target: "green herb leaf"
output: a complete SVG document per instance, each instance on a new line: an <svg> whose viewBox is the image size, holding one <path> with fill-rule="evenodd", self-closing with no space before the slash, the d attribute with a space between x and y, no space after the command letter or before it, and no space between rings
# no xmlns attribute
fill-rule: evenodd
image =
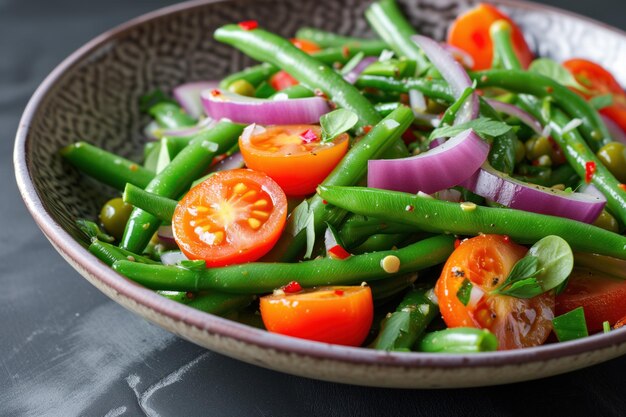
<svg viewBox="0 0 626 417"><path fill-rule="evenodd" d="M537 278L531 277L520 280L517 280L498 292L499 294L506 295L514 297L523 299L527 299L532 298L543 293L543 291L536 279Z"/></svg>
<svg viewBox="0 0 626 417"><path fill-rule="evenodd" d="M539 272L536 276L538 282L544 292L560 286L569 276L573 268L574 262L574 257L571 248L565 240L558 236L550 235L536 242L530 249L527 256L533 256L537 258Z"/></svg>
<svg viewBox="0 0 626 417"><path fill-rule="evenodd" d="M91 221L83 219L79 219L75 221L79 228L91 241L98 240L110 243L114 241L115 238L102 231L97 224Z"/></svg>
<svg viewBox="0 0 626 417"><path fill-rule="evenodd" d="M589 93L589 91L585 86L581 85L569 71L556 61L546 58L539 58L532 62L529 68L530 71L543 75L552 79L565 86L574 88L583 92Z"/></svg>
<svg viewBox="0 0 626 417"><path fill-rule="evenodd" d="M307 200L304 200L293 210L285 227L285 232L290 234L291 236L295 236L305 229L306 233L307 243L305 254L305 258L310 258L312 253L315 241L315 235L314 214L310 210Z"/></svg>
<svg viewBox="0 0 626 417"><path fill-rule="evenodd" d="M607 94L603 95L597 96L590 98L589 103L594 109L599 110L603 109L603 108L611 106L613 103L613 95L611 94Z"/></svg>
<svg viewBox="0 0 626 417"><path fill-rule="evenodd" d="M457 297L461 303L466 307L469 302L471 293L473 286L469 279L465 278L456 294Z"/></svg>
<svg viewBox="0 0 626 417"><path fill-rule="evenodd" d="M559 341L562 342L576 339L588 336L588 332L583 307L579 307L571 311L555 318L552 321L554 331Z"/></svg>
<svg viewBox="0 0 626 417"><path fill-rule="evenodd" d="M206 269L206 262L203 260L183 260L181 261L180 262L180 266L186 269L193 271L201 271Z"/></svg>
<svg viewBox="0 0 626 417"><path fill-rule="evenodd" d="M312 254L315 242L315 235L314 214L313 212L309 212L309 213L306 219L306 250L304 256L305 260L306 259L310 258Z"/></svg>
<svg viewBox="0 0 626 417"><path fill-rule="evenodd" d="M538 258L534 256L526 256L517 262L512 269L509 275L503 284L491 293L511 296L518 298L533 298L543 292L535 276L539 273L538 266Z"/></svg>
<svg viewBox="0 0 626 417"><path fill-rule="evenodd" d="M476 80L471 87L467 87L463 92L459 98L451 105L447 109L441 119L441 124L452 124L458 112L462 107L467 100L474 92L476 88Z"/></svg>
<svg viewBox="0 0 626 417"><path fill-rule="evenodd" d="M484 138L487 137L493 137L502 135L511 130L512 127L503 122L484 117L480 117L480 118L454 126L446 126L435 129L429 136L429 140L441 137L452 137L457 135L468 129L472 129L479 135Z"/></svg>
<svg viewBox="0 0 626 417"><path fill-rule="evenodd" d="M410 323L411 319L409 311L396 311L387 317L384 321L379 336L375 342L375 348L382 350L393 351L397 350L396 342L401 339L402 335L409 333L410 329Z"/></svg>
<svg viewBox="0 0 626 417"><path fill-rule="evenodd" d="M526 256L521 259L515 264L505 282L503 285L510 281L512 282L515 281L533 277L537 274L538 268L538 258L534 256Z"/></svg>
<svg viewBox="0 0 626 417"><path fill-rule="evenodd" d="M357 115L350 111L345 109L337 109L320 117L320 123L322 130L322 143L331 141L336 137L349 130L357 124L358 120Z"/></svg>

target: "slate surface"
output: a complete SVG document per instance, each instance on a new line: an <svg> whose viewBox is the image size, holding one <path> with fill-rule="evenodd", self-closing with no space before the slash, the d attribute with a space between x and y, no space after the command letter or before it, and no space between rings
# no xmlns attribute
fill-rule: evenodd
<svg viewBox="0 0 626 417"><path fill-rule="evenodd" d="M589 369L538 381L490 388L434 391L374 389L320 382L269 371L233 360L183 341L131 314L101 294L74 271L54 250L39 231L24 207L15 185L11 158L13 139L20 115L34 89L65 56L96 35L135 16L171 3L166 0L113 0L98 2L74 0L0 0L0 191L0 416L295 416L357 416L412 415L479 416L516 415L613 416L626 415L626 400L623 383L626 372L626 356ZM625 5L619 0L546 0L545 2L585 14L626 29Z"/></svg>

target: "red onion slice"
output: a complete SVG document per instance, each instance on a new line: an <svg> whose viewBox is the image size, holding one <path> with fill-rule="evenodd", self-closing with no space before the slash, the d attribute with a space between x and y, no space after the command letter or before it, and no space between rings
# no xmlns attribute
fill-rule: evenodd
<svg viewBox="0 0 626 417"><path fill-rule="evenodd" d="M458 100L466 89L472 86L472 82L469 76L461 64L457 62L451 54L440 46L437 42L430 38L419 35L414 35L411 38L424 52L428 58L448 83L454 95ZM454 124L456 125L464 123L474 119L479 115L479 102L477 94L473 93L465 102L455 118Z"/></svg>
<svg viewBox="0 0 626 417"><path fill-rule="evenodd" d="M569 193L516 180L500 172L485 164L470 178L460 185L479 195L511 208L543 214L563 217L591 224L598 216L606 204L606 199L580 193Z"/></svg>
<svg viewBox="0 0 626 417"><path fill-rule="evenodd" d="M200 97L202 91L216 89L219 85L219 81L200 81L196 82L185 83L174 88L172 92L174 97L185 110L189 114L197 119L204 114L204 109Z"/></svg>
<svg viewBox="0 0 626 417"><path fill-rule="evenodd" d="M473 69L475 61L472 56L464 50L445 42L439 44L443 49L447 51L458 61L460 61L463 66L468 69Z"/></svg>
<svg viewBox="0 0 626 417"><path fill-rule="evenodd" d="M471 130L466 130L443 144L424 153L409 158L385 160L370 160L368 164L368 187L415 193L419 191L430 194L455 186L471 177L486 160L490 146Z"/></svg>
<svg viewBox="0 0 626 417"><path fill-rule="evenodd" d="M540 122L534 117L527 112L514 105L497 100L485 98L486 102L497 111L515 117L519 119L525 124L529 126L535 133L539 135L543 135L544 130Z"/></svg>
<svg viewBox="0 0 626 417"><path fill-rule="evenodd" d="M277 124L309 124L318 123L321 116L330 111L329 103L321 97L314 97L295 99L277 100L248 97L221 90L215 89L202 91L201 97L204 108L210 116L217 119L226 118L236 123L257 123L266 125Z"/></svg>
<svg viewBox="0 0 626 417"><path fill-rule="evenodd" d="M176 244L171 226L160 226L158 229L157 234L158 238L162 241L169 244Z"/></svg>
<svg viewBox="0 0 626 417"><path fill-rule="evenodd" d="M344 79L351 84L354 84L359 77L363 71L367 67L378 60L376 57L364 57L355 67L343 76Z"/></svg>

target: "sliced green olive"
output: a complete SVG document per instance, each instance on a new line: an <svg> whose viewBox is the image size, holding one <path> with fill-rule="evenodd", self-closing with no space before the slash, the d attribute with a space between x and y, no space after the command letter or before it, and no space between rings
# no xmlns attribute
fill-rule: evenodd
<svg viewBox="0 0 626 417"><path fill-rule="evenodd" d="M117 239L121 239L123 235L125 227L131 213L133 206L126 203L120 198L113 198L106 203L102 208L99 217L102 224L106 231Z"/></svg>
<svg viewBox="0 0 626 417"><path fill-rule="evenodd" d="M624 144L617 142L610 142L602 147L597 154L599 158L603 163L613 174L617 179L623 183L626 183L626 147Z"/></svg>

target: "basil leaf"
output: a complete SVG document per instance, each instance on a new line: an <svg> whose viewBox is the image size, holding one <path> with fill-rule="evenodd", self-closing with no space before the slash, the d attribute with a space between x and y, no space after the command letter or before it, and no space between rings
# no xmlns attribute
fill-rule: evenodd
<svg viewBox="0 0 626 417"><path fill-rule="evenodd" d="M532 62L529 68L530 71L546 76L563 85L568 87L572 87L585 93L589 93L589 91L585 86L581 85L569 71L556 61L546 58L539 58Z"/></svg>
<svg viewBox="0 0 626 417"><path fill-rule="evenodd" d="M331 141L336 137L354 127L358 121L357 115L350 111L345 109L337 109L320 117L320 123L322 130L322 143Z"/></svg>
<svg viewBox="0 0 626 417"><path fill-rule="evenodd" d="M503 285L506 285L509 281L511 282L528 278L533 277L536 275L538 267L538 258L534 256L525 256L516 263L512 269L507 279Z"/></svg>
<svg viewBox="0 0 626 417"><path fill-rule="evenodd" d="M457 297L460 302L465 306L467 306L469 302L473 286L469 279L465 278L456 294Z"/></svg>
<svg viewBox="0 0 626 417"><path fill-rule="evenodd" d="M480 117L480 118L454 126L445 126L433 130L429 137L429 140L441 137L453 137L463 132L468 129L472 129L477 134L484 138L487 136L492 137L499 136L504 134L511 130L511 127L505 123L484 117Z"/></svg>
<svg viewBox="0 0 626 417"><path fill-rule="evenodd" d="M613 104L613 95L611 94L606 94L604 95L596 96L591 98L589 101L590 106L594 108L596 110L600 110Z"/></svg>
<svg viewBox="0 0 626 417"><path fill-rule="evenodd" d="M573 268L574 262L574 258L571 248L565 240L558 236L550 235L540 240L531 247L528 254L537 258L538 262L539 273L536 276L538 282L544 292L560 286L569 276Z"/></svg>
<svg viewBox="0 0 626 417"><path fill-rule="evenodd" d="M308 218L309 214L309 206L307 200L303 200L299 205L294 208L285 227L287 234L288 232L291 236L295 236L299 233L306 228Z"/></svg>
<svg viewBox="0 0 626 417"><path fill-rule="evenodd" d="M571 311L555 318L552 320L553 328L558 340L561 342L572 340L588 336L588 332L583 307L579 307Z"/></svg>
<svg viewBox="0 0 626 417"><path fill-rule="evenodd" d="M499 294L525 299L532 298L543 293L543 291L538 282L536 278L532 277L519 280L512 283L504 289L498 291Z"/></svg>

